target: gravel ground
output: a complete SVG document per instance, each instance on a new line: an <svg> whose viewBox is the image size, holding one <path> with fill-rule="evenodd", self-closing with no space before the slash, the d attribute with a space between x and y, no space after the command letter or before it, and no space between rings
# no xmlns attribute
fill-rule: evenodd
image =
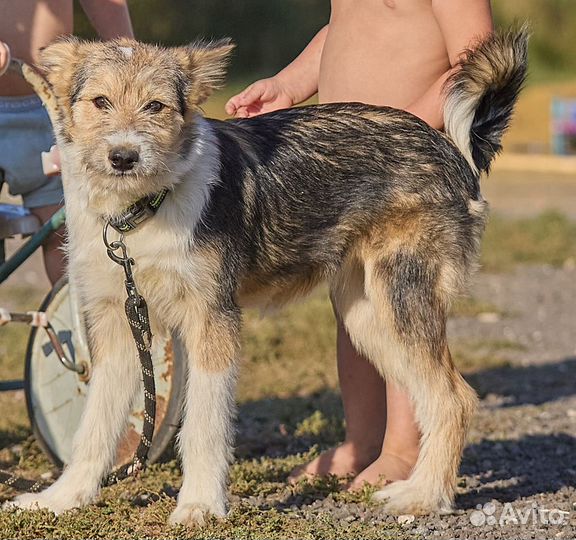
<svg viewBox="0 0 576 540"><path fill-rule="evenodd" d="M494 312L450 321L449 331L452 341L471 338L495 342L512 342L520 345L505 350L507 365L474 373L468 377L482 398L480 409L473 424L462 465L455 513L423 517L405 516L398 518L383 515L376 506L338 501L331 496L309 504L297 498L251 497L251 503L266 508L272 506L287 508L308 518L319 518L327 512L345 524L360 520L372 523L402 523L407 534L419 538L484 538L489 539L576 538L576 268L569 263L562 269L547 267L520 267L513 273L501 275L479 274L472 288L474 297L495 307Z"/></svg>

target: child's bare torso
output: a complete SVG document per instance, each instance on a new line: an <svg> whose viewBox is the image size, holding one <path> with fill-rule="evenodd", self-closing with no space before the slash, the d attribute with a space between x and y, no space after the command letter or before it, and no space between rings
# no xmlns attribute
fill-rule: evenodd
<svg viewBox="0 0 576 540"><path fill-rule="evenodd" d="M431 0L332 0L332 14L322 56L319 83L319 102L359 101L367 103L405 108L422 95L450 66L444 38L432 10Z"/></svg>
<svg viewBox="0 0 576 540"><path fill-rule="evenodd" d="M28 62L35 62L39 49L47 45L60 35L71 33L73 26L73 0L0 0L0 39L9 45L13 56ZM14 96L31 94L32 90L28 85L15 75L7 74L0 79L0 96Z"/></svg>

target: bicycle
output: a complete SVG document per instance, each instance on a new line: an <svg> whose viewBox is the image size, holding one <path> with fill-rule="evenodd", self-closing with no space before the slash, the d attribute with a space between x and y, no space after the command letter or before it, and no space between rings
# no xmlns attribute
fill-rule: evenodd
<svg viewBox="0 0 576 540"><path fill-rule="evenodd" d="M72 449L72 439L78 425L85 403L91 372L90 347L76 293L64 277L53 287L37 311L24 314L9 314L4 310L0 316L15 322L24 322L32 325L25 357L24 381L0 381L0 391L24 390L28 414L33 433L40 446L57 467L69 462ZM183 349L178 340L155 338L152 351L157 395L156 431L148 457L149 463L156 461L168 446L178 428L185 381ZM28 259L50 234L58 229L65 221L65 209L60 209L43 226L25 209L16 205L0 204L0 285ZM143 421L143 399L141 395L133 407L127 430L117 450L116 466L124 465L130 461L139 442ZM5 258L4 239L20 235L30 237L9 259ZM24 63L12 58L8 69L23 76Z"/></svg>

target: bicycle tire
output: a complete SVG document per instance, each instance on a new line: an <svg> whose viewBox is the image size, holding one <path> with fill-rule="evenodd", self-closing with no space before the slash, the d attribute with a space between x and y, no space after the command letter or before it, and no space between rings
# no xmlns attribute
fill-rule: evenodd
<svg viewBox="0 0 576 540"><path fill-rule="evenodd" d="M41 448L55 465L59 467L69 462L72 448L72 438L77 428L85 402L89 384L82 382L77 374L65 368L57 358L43 329L33 327L30 333L26 354L24 383L27 409L33 433ZM152 354L154 363L157 392L157 409L155 434L149 454L149 463L156 461L167 448L179 427L185 384L185 367L183 348L178 340L163 340L155 336ZM46 312L51 323L63 342L66 352L74 356L74 337L67 279L63 278L53 287L38 310ZM126 432L118 446L115 466L123 465L131 460L140 438L143 414L143 397L139 395L133 407Z"/></svg>

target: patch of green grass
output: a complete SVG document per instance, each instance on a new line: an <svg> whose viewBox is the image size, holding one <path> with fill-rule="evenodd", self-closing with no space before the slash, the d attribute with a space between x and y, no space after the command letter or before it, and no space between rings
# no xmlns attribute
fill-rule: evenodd
<svg viewBox="0 0 576 540"><path fill-rule="evenodd" d="M27 325L12 323L0 328L0 362L2 377L7 379L22 378L24 369L25 352L30 329Z"/></svg>
<svg viewBox="0 0 576 540"><path fill-rule="evenodd" d="M342 425L341 420L333 416L328 418L322 411L317 410L298 424L294 432L295 437L312 436L320 440L325 439L332 440L337 439L343 435Z"/></svg>
<svg viewBox="0 0 576 540"><path fill-rule="evenodd" d="M0 327L0 380L17 379L23 379L25 355L30 329L29 325L18 323L10 323ZM30 434L28 418L24 396L22 392L0 393L0 411L7 413L0 415L0 461L6 461L1 451L6 445L22 441ZM4 286L1 291L0 305L14 311L20 311L25 312L39 307L43 294L37 289L20 286Z"/></svg>
<svg viewBox="0 0 576 540"><path fill-rule="evenodd" d="M556 211L548 211L534 218L515 220L506 219L496 215L490 218L483 240L481 263L484 271L496 272L509 270L518 264L548 264L561 267L568 259L576 257L576 223Z"/></svg>
<svg viewBox="0 0 576 540"><path fill-rule="evenodd" d="M45 511L35 513L7 514L0 515L0 526L3 532L10 534L9 538L18 539L40 538L53 539L65 538L71 540L88 538L125 539L145 538L168 539L214 539L259 540L327 539L331 538L348 539L398 539L411 538L397 526L388 526L380 524L376 527L362 521L345 523L328 513L319 513L312 519L306 519L296 511L273 508L262 508L243 502L233 504L226 520L211 519L202 528L169 527L164 524L174 506L173 500L161 497L157 502L136 512L128 501L113 506L103 505L56 517Z"/></svg>
<svg viewBox="0 0 576 540"><path fill-rule="evenodd" d="M467 373L493 368L510 366L509 354L525 351L525 347L518 343L511 341L503 340L464 341L460 340L452 344L451 349L454 362L460 371Z"/></svg>
<svg viewBox="0 0 576 540"><path fill-rule="evenodd" d="M231 488L233 499L229 515L224 519L209 519L206 525L200 528L170 527L166 525L169 514L175 507L175 490L180 482L179 470L174 462L152 466L136 481L129 481L104 489L98 503L82 509L69 512L57 517L48 512L0 512L0 538L115 538L124 539L147 538L170 539L284 539L307 538L378 539L395 538L402 539L410 537L396 524L379 524L375 526L361 519L348 522L327 511L320 511L310 516L303 505L329 497L338 503L353 502L362 506L369 505L370 490L354 494L348 494L341 491L342 484L334 478L319 479L312 482L303 481L294 486L286 485L285 478L292 467L311 456L305 456L274 459L248 460L237 463L232 467ZM256 495L258 500L245 500Z"/></svg>
<svg viewBox="0 0 576 540"><path fill-rule="evenodd" d="M30 326L20 323L10 323L0 327L0 371L2 379L21 378L23 374L26 347L30 330ZM43 297L42 292L35 288L19 286L5 286L1 289L0 306L13 311L25 312L38 309Z"/></svg>
<svg viewBox="0 0 576 540"><path fill-rule="evenodd" d="M482 313L494 313L501 316L505 315L503 311L491 303L489 302L479 300L470 296L461 296L454 302L450 311L450 316L455 317L474 317L479 315Z"/></svg>
<svg viewBox="0 0 576 540"><path fill-rule="evenodd" d="M335 388L337 384L335 357L336 326L332 308L327 296L326 288L319 288L305 302L292 304L277 312L262 317L259 312L250 311L245 315L242 352L243 360L239 397L240 401L259 399L269 396L284 397L298 395L309 395L326 388Z"/></svg>

